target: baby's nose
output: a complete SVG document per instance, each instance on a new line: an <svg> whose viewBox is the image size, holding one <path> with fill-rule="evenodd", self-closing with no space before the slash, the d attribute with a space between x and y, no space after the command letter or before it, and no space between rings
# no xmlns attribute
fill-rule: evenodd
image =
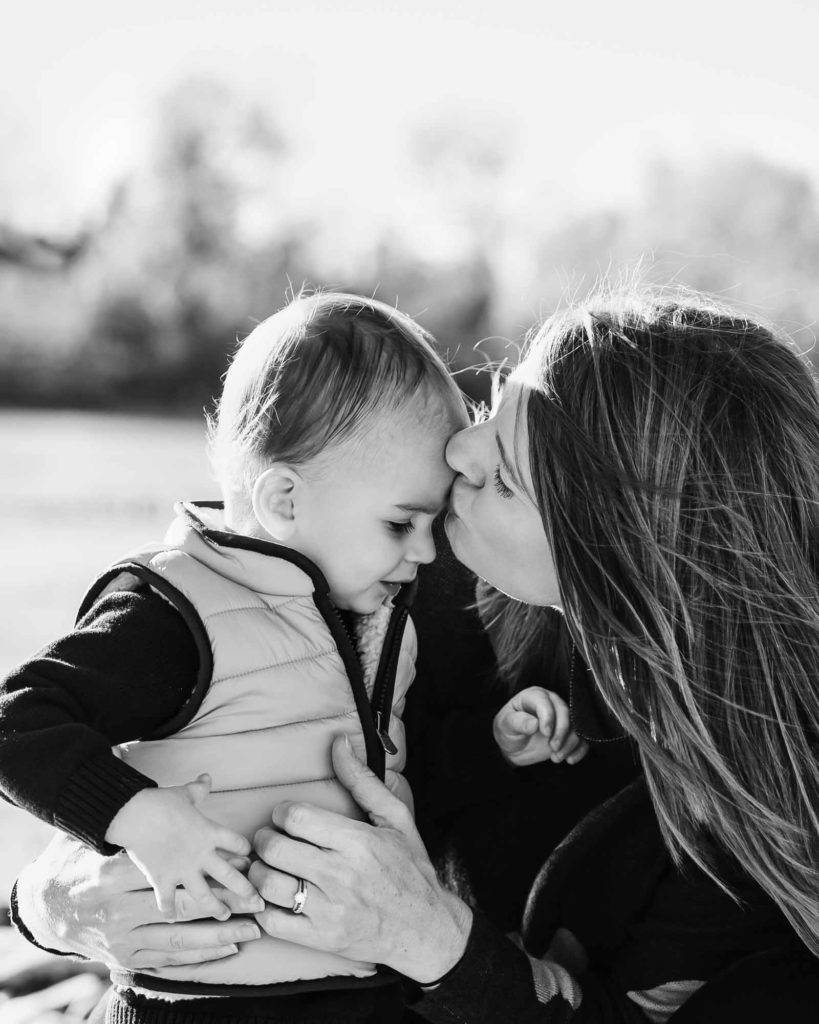
<svg viewBox="0 0 819 1024"><path fill-rule="evenodd" d="M435 560L436 554L436 550L431 531L419 531L413 538L413 542L410 553L411 562L421 564L428 564Z"/></svg>

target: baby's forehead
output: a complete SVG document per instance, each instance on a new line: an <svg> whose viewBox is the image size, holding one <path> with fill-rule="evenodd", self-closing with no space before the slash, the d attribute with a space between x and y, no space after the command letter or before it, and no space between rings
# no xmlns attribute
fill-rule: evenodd
<svg viewBox="0 0 819 1024"><path fill-rule="evenodd" d="M392 417L387 414L374 421L369 429L361 437L361 448L367 457L376 458L381 455L397 458L424 458L431 459L442 457L445 447L457 426L441 415L425 415L410 416L398 414Z"/></svg>
<svg viewBox="0 0 819 1024"><path fill-rule="evenodd" d="M319 456L322 471L359 484L369 484L380 479L388 486L394 482L412 484L417 491L422 483L428 492L433 485L440 490L436 480L450 472L445 462L445 448L451 436L463 426L457 415L440 403L413 402L397 406L382 406L375 410L346 437Z"/></svg>
<svg viewBox="0 0 819 1024"><path fill-rule="evenodd" d="M386 422L349 445L343 458L351 485L363 485L388 504L401 504L436 507L441 505L451 484L452 472L445 462L445 447L453 431L441 422L393 423ZM341 462L335 462L337 471L344 472Z"/></svg>

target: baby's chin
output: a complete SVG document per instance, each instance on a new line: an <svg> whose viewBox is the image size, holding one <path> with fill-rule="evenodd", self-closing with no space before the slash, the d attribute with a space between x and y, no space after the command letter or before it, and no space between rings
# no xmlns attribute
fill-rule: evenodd
<svg viewBox="0 0 819 1024"><path fill-rule="evenodd" d="M388 588L380 583L374 586L364 593L352 596L347 595L336 598L331 594L334 603L339 609L352 612L359 615L366 615L374 613L386 604L390 604L395 594L392 588ZM396 586L395 592L401 588Z"/></svg>

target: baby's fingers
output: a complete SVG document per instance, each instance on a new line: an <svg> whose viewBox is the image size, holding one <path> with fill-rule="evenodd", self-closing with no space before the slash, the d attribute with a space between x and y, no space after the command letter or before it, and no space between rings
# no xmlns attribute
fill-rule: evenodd
<svg viewBox="0 0 819 1024"><path fill-rule="evenodd" d="M235 854L241 856L246 856L250 854L252 848L249 840L240 834L232 830L218 826L213 829L212 840L214 846L231 854Z"/></svg>
<svg viewBox="0 0 819 1024"><path fill-rule="evenodd" d="M555 751L553 751L552 758L554 762L568 761L573 764L575 761L569 761L569 757L574 755L579 745L583 742L575 731L570 731L566 737L562 745Z"/></svg>
<svg viewBox="0 0 819 1024"><path fill-rule="evenodd" d="M194 872L185 879L184 886L189 896L215 918L219 920L226 920L230 915L230 911L224 904L215 897L206 879L199 872Z"/></svg>
<svg viewBox="0 0 819 1024"><path fill-rule="evenodd" d="M568 706L565 702L559 699L555 699L553 703L554 719L554 725L551 738L551 748L556 753L560 751L567 739L570 729L570 719Z"/></svg>
<svg viewBox="0 0 819 1024"><path fill-rule="evenodd" d="M554 700L559 703L559 699L548 691L540 687L529 687L518 694L515 699L518 703L521 710L527 712L536 718L538 730L546 740L550 740L555 723Z"/></svg>
<svg viewBox="0 0 819 1024"><path fill-rule="evenodd" d="M165 918L172 921L175 917L176 909L176 885L167 883L154 881L153 887L158 908Z"/></svg>
<svg viewBox="0 0 819 1024"><path fill-rule="evenodd" d="M217 854L213 854L206 862L205 869L209 875L227 889L243 899L250 899L257 895L257 891L247 878Z"/></svg>
<svg viewBox="0 0 819 1024"><path fill-rule="evenodd" d="M532 735L538 730L538 719L527 712L521 711L510 711L502 720L499 724L501 732L509 736Z"/></svg>
<svg viewBox="0 0 819 1024"><path fill-rule="evenodd" d="M576 748L566 758L566 762L571 765L578 763L588 752L589 748L588 744L585 740L580 740Z"/></svg>

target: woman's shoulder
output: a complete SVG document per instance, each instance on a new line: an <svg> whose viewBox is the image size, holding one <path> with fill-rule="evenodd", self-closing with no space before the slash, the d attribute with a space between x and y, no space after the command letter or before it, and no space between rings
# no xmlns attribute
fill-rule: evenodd
<svg viewBox="0 0 819 1024"><path fill-rule="evenodd" d="M798 939L782 913L762 889L742 873L728 853L719 860L720 881L691 862L676 863L668 851L644 779L640 777L585 817L546 862L532 889L524 918L523 937L530 955L543 956L557 928L568 929L584 948L594 969L616 972L628 989L642 990L666 983L669 979L708 978L740 958L761 949L798 945Z"/></svg>

